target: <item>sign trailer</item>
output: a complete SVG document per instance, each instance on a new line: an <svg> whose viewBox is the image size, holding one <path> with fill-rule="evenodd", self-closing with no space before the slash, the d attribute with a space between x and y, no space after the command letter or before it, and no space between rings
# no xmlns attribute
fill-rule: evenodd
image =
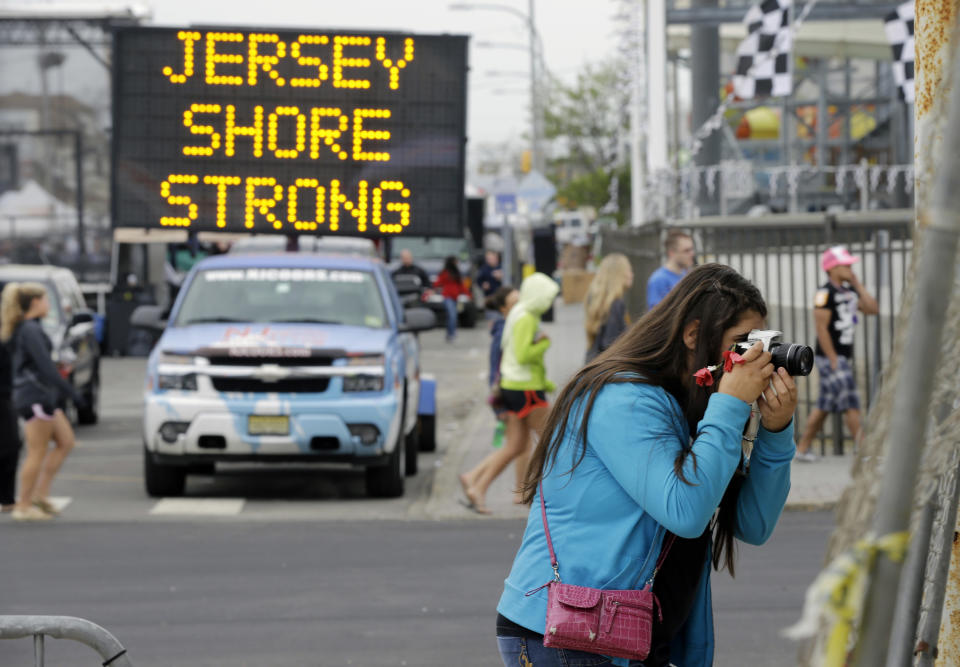
<svg viewBox="0 0 960 667"><path fill-rule="evenodd" d="M173 29L129 27L115 32L113 123L113 227L225 232L368 236L461 236L463 228L467 36L327 31L202 28Z"/></svg>

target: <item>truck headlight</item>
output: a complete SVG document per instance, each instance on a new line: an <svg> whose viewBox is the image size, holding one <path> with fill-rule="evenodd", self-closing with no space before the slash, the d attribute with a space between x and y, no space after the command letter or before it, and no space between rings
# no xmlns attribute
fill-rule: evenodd
<svg viewBox="0 0 960 667"><path fill-rule="evenodd" d="M380 372L376 374L364 373L360 372L355 375L343 376L343 392L365 392L382 391L384 387L385 356L378 354L358 354L347 358L346 366L358 367L377 368Z"/></svg>
<svg viewBox="0 0 960 667"><path fill-rule="evenodd" d="M193 373L188 374L160 374L158 377L157 389L166 390L197 391L197 376Z"/></svg>
<svg viewBox="0 0 960 667"><path fill-rule="evenodd" d="M382 375L356 375L352 376L345 376L343 379L343 392L363 392L382 391L384 387L384 379Z"/></svg>

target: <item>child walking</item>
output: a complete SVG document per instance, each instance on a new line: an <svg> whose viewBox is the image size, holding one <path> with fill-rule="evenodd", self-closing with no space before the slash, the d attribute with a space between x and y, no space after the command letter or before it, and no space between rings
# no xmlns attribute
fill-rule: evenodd
<svg viewBox="0 0 960 667"><path fill-rule="evenodd" d="M504 447L493 452L474 468L459 476L469 507L480 514L491 514L484 501L490 485L512 461L516 461L518 481L524 479L531 440L531 431L538 433L548 412L547 391L553 391L554 385L546 379L543 357L550 344L549 338L539 330L541 315L550 308L559 291L557 283L543 273L534 273L523 281L520 288L518 301L509 311L504 324L501 345L502 357L500 363L500 394L506 414L506 441Z"/></svg>

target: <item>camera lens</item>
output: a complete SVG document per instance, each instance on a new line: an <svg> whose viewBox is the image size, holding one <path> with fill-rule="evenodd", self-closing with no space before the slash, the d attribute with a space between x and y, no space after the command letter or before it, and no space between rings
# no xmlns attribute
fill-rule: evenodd
<svg viewBox="0 0 960 667"><path fill-rule="evenodd" d="M784 367L791 376L808 376L812 370L814 363L814 352L811 347L794 343L779 343L775 342L770 344L771 360L775 368Z"/></svg>

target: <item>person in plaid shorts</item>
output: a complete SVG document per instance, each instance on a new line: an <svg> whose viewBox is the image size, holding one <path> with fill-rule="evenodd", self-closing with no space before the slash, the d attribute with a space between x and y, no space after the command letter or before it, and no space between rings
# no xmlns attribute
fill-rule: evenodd
<svg viewBox="0 0 960 667"><path fill-rule="evenodd" d="M816 292L814 314L817 337L815 360L820 380L817 406L810 414L798 446L796 457L798 461L813 462L818 458L811 450L812 442L819 432L828 414L842 412L847 427L856 442L860 429L860 400L856 385L853 360L854 336L858 310L865 314L878 314L878 302L861 284L850 267L860 260L841 246L836 246L825 251L821 258L821 265L829 280Z"/></svg>

